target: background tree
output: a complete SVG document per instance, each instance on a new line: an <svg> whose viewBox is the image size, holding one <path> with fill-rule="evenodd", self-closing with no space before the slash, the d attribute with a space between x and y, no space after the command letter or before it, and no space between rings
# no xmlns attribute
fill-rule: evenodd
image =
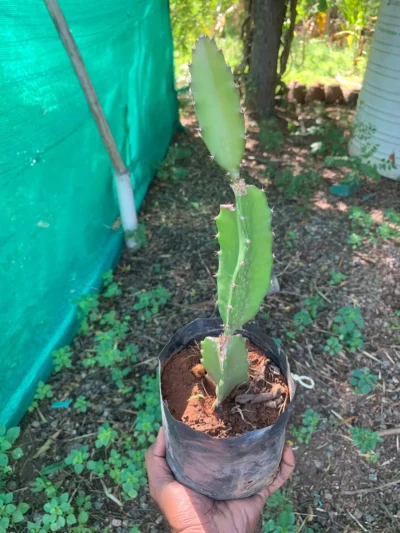
<svg viewBox="0 0 400 533"><path fill-rule="evenodd" d="M277 83L286 68L296 17L296 1L276 0L252 0L251 15L253 27L250 62L249 91L253 93L260 118L268 118L274 114L275 106L275 96ZM284 21L288 5L290 5L290 22L283 43L284 54L280 63L280 71L278 76L278 65Z"/></svg>

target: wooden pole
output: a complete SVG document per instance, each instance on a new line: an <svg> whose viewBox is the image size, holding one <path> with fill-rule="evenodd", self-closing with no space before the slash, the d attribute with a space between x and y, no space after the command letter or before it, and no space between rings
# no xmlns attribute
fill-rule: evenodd
<svg viewBox="0 0 400 533"><path fill-rule="evenodd" d="M92 83L88 74L81 55L63 14L57 0L43 0L46 6L62 41L78 78L103 141L108 153L113 166L121 214L122 225L125 232L133 233L137 228L137 218L129 172L120 154L115 141ZM135 245L132 235L126 238L127 246L133 248Z"/></svg>

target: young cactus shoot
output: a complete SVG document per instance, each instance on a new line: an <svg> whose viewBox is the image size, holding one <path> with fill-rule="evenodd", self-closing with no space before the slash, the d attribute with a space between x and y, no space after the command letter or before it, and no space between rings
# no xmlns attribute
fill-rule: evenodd
<svg viewBox="0 0 400 533"><path fill-rule="evenodd" d="M270 288L272 268L272 246L271 213L265 193L258 187L247 185L239 173L245 147L245 130L244 115L240 107L240 96L231 71L225 62L222 51L218 49L214 40L203 36L198 39L194 48L191 67L191 88L202 137L212 157L228 173L235 198L235 204L221 205L217 221L219 248L219 266L217 274L218 305L225 332L218 338L207 337L201 344L202 362L209 377L216 386L216 407L239 385L248 381L248 355L244 338L235 332L255 317L265 296Z"/></svg>

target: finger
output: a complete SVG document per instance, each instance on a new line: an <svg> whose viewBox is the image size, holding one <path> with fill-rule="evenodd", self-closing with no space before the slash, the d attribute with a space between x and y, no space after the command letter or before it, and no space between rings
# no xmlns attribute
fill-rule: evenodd
<svg viewBox="0 0 400 533"><path fill-rule="evenodd" d="M165 436L163 427L161 427L157 436L157 438L153 446L153 455L165 458L166 454Z"/></svg>
<svg viewBox="0 0 400 533"><path fill-rule="evenodd" d="M288 480L292 473L294 469L295 465L295 457L293 452L290 446L286 445L284 448L281 462L279 471L277 475L272 484L267 487L261 491L261 495L267 498L273 493L279 489Z"/></svg>
<svg viewBox="0 0 400 533"><path fill-rule="evenodd" d="M165 438L163 428L161 428L154 444L149 449L146 454L145 461L146 459L146 466L149 482L150 493L153 499L157 502L160 494L165 487L165 486L174 481L174 478L165 458L166 453Z"/></svg>

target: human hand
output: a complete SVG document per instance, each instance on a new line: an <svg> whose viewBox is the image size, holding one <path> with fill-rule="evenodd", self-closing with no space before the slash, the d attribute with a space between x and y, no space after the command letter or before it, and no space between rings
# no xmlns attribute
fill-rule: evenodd
<svg viewBox="0 0 400 533"><path fill-rule="evenodd" d="M146 454L146 462L151 496L160 508L171 527L173 533L254 533L266 500L269 496L283 485L293 472L295 463L295 458L293 452L289 446L285 446L279 471L273 483L256 495L245 499L225 501L215 501L188 488L176 481L166 461L166 452L164 432L162 427L156 441L149 449Z"/></svg>

